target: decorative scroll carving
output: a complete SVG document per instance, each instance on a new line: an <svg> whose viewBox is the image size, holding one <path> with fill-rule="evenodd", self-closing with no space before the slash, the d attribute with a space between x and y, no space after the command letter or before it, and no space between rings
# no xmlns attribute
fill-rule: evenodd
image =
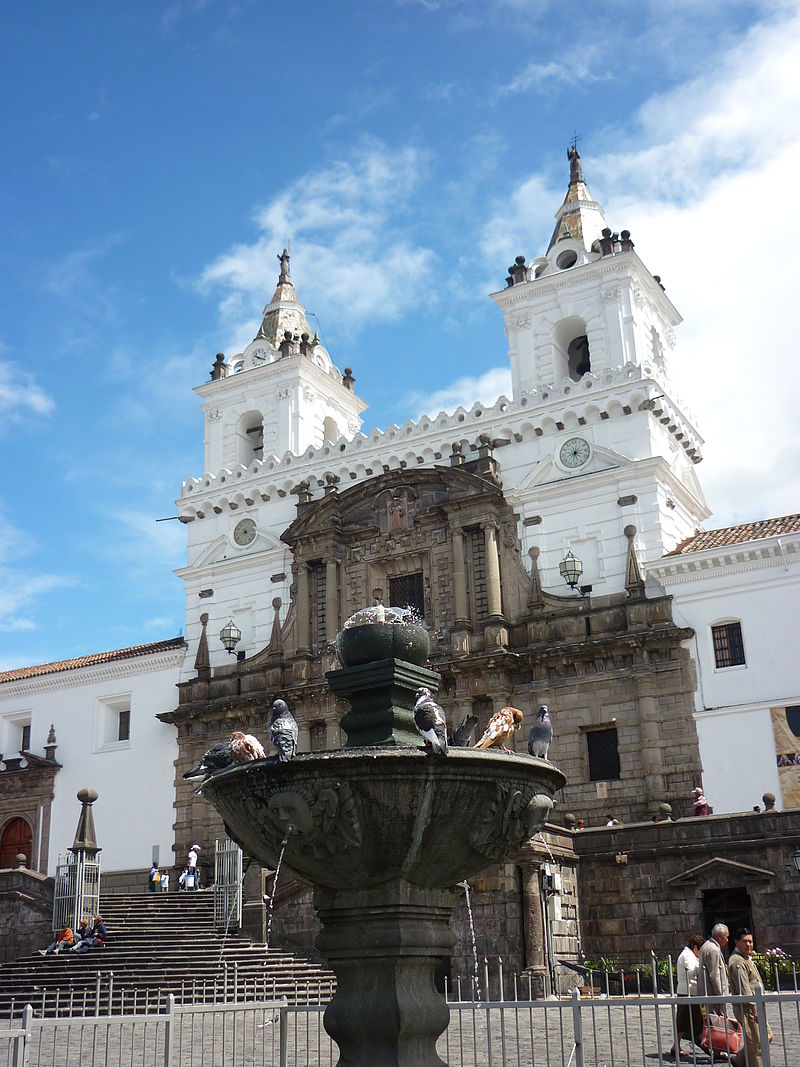
<svg viewBox="0 0 800 1067"><path fill-rule="evenodd" d="M545 821L553 805L552 799L543 794L537 794L531 789L515 789L510 786L498 783L494 800L486 807L483 816L473 829L470 838L471 846L491 860L497 860L521 847Z"/></svg>

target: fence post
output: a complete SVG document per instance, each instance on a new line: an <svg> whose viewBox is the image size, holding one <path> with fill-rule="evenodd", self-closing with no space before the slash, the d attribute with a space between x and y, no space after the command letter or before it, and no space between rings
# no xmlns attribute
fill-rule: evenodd
<svg viewBox="0 0 800 1067"><path fill-rule="evenodd" d="M584 1054L581 1003L580 990L575 986L572 991L572 1002L573 1028L575 1051L575 1067L584 1067Z"/></svg>
<svg viewBox="0 0 800 1067"><path fill-rule="evenodd" d="M771 1067L771 1056L768 1036L769 1032L766 1014L763 990L760 985L756 985L755 990L755 1000L757 1015L763 1067ZM742 1028L742 1035L744 1040L744 1025Z"/></svg>
<svg viewBox="0 0 800 1067"><path fill-rule="evenodd" d="M288 1063L288 1006L285 1004L279 1008L279 1067L287 1067Z"/></svg>
<svg viewBox="0 0 800 1067"><path fill-rule="evenodd" d="M96 977L95 1000L95 1016L99 1016L100 1012L101 977L103 972L98 971Z"/></svg>
<svg viewBox="0 0 800 1067"><path fill-rule="evenodd" d="M164 1048L164 1067L172 1067L174 1035L173 1031L175 1019L175 999L174 994L169 993L167 997L167 1019L165 1025Z"/></svg>
<svg viewBox="0 0 800 1067"><path fill-rule="evenodd" d="M21 1021L21 1026L24 1032L22 1036L14 1039L14 1046L12 1067L25 1067L27 1060L27 1054L28 1044L32 1036L32 1031L33 1009L32 1004L28 1003L24 1008Z"/></svg>

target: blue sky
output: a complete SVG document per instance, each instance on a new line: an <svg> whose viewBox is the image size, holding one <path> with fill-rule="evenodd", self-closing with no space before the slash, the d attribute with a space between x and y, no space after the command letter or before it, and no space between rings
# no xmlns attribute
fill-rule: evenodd
<svg viewBox="0 0 800 1067"><path fill-rule="evenodd" d="M276 278L276 252L290 238L295 284L336 364L354 367L367 429L477 399L492 401L509 381L501 319L487 293L502 287L508 262L543 251L567 182L566 144L577 129L588 183L614 229L630 228L638 250L684 316L673 363L674 380L707 440L701 474L717 525L795 511L800 507L800 422L793 407L800 382L794 315L800 214L792 202L800 163L800 23L795 4L723 1L560 3L538 0L382 0L333 3L180 1L172 4L12 5L3 14L0 109L7 148L0 205L0 439L5 457L0 503L0 669L175 635L183 625L183 588L171 570L184 562L184 530L178 523L153 521L172 514L182 479L202 473L202 422L192 387L205 380L216 351L231 353L252 337Z"/></svg>

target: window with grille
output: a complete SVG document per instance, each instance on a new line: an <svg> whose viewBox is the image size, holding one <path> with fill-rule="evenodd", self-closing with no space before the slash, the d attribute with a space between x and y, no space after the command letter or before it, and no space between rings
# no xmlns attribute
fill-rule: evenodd
<svg viewBox="0 0 800 1067"><path fill-rule="evenodd" d="M424 588L422 571L410 574L400 575L389 579L389 602L391 606L400 607L409 607L415 609L422 618L424 614Z"/></svg>
<svg viewBox="0 0 800 1067"><path fill-rule="evenodd" d="M619 780L621 776L618 748L618 736L616 727L598 730L592 730L586 733L589 765L589 781Z"/></svg>
<svg viewBox="0 0 800 1067"><path fill-rule="evenodd" d="M745 664L741 625L738 621L712 626L712 634L716 668L721 668Z"/></svg>

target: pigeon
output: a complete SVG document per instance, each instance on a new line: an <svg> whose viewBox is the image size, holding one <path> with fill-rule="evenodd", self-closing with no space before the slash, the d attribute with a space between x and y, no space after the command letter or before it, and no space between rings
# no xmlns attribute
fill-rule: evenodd
<svg viewBox="0 0 800 1067"><path fill-rule="evenodd" d="M214 746L205 753L197 767L183 774L183 779L189 779L209 775L228 766L232 763L231 748L231 741L225 741Z"/></svg>
<svg viewBox="0 0 800 1067"><path fill-rule="evenodd" d="M511 707L504 707L493 714L482 737L473 747L480 749L487 749L493 746L499 747L505 752L509 753L512 751L506 747L505 743L521 725L523 718L523 713L518 709Z"/></svg>
<svg viewBox="0 0 800 1067"><path fill-rule="evenodd" d="M470 742L473 731L478 721L477 716L471 715L467 715L463 720L460 726L456 727L448 737L448 744L453 747L468 747Z"/></svg>
<svg viewBox="0 0 800 1067"><path fill-rule="evenodd" d="M543 704L539 708L537 718L530 730L528 742L528 752L532 756L547 760L549 747L552 740L553 732L548 706Z"/></svg>
<svg viewBox="0 0 800 1067"><path fill-rule="evenodd" d="M416 701L414 709L414 722L418 732L424 740L426 749L430 748L434 754L446 756L448 751L446 720L442 708L434 701L431 691L425 687L419 687L416 692Z"/></svg>
<svg viewBox="0 0 800 1067"><path fill-rule="evenodd" d="M266 758L266 753L260 742L251 734L245 734L237 730L231 736L230 747L232 762L239 763L244 763Z"/></svg>
<svg viewBox="0 0 800 1067"><path fill-rule="evenodd" d="M287 704L283 699L277 698L272 704L272 718L269 728L270 739L277 752L278 762L292 761L296 753L298 737L298 725Z"/></svg>

